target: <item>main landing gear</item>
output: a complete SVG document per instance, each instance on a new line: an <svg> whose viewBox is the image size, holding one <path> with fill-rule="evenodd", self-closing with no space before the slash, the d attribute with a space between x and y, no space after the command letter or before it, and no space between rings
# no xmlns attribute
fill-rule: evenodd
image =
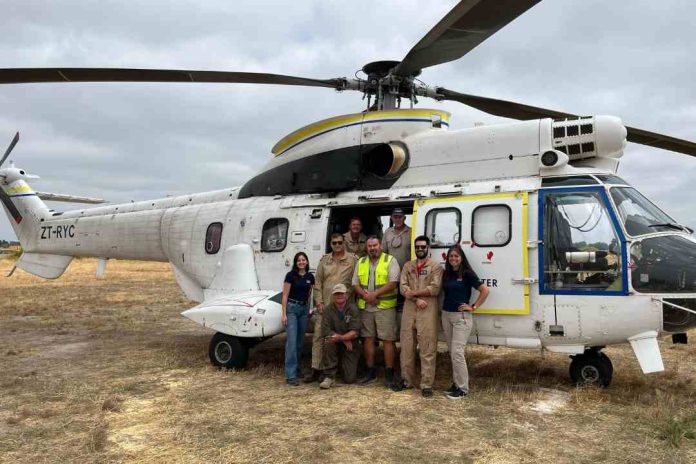
<svg viewBox="0 0 696 464"><path fill-rule="evenodd" d="M601 352L601 348L594 347L588 349L582 354L571 356L572 361L569 370L572 381L577 385L597 385L604 388L608 387L611 383L613 372L613 366L608 356Z"/></svg>
<svg viewBox="0 0 696 464"><path fill-rule="evenodd" d="M222 368L233 368L242 369L246 367L248 360L249 349L253 343L249 343L250 339L245 339L218 332L212 338L209 347L209 357L212 364L217 367Z"/></svg>

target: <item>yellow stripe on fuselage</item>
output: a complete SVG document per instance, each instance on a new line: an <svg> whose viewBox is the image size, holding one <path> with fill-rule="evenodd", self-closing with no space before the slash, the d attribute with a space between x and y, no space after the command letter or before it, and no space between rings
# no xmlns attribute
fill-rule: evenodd
<svg viewBox="0 0 696 464"><path fill-rule="evenodd" d="M433 116L439 116L444 124L449 124L450 113L440 110L418 109L404 109L402 110L377 111L344 115L331 118L316 122L299 129L289 134L280 140L272 149L272 153L277 156L298 143L308 138L329 130L352 124L377 120L388 119L398 119L411 118L432 119Z"/></svg>
<svg viewBox="0 0 696 464"><path fill-rule="evenodd" d="M21 193L26 192L24 193L29 193L33 192L32 188L28 186L19 186L17 187L9 188L5 190L7 194L12 194Z"/></svg>

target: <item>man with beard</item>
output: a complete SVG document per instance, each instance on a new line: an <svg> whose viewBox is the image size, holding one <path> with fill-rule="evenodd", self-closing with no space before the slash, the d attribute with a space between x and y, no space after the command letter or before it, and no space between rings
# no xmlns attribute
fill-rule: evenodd
<svg viewBox="0 0 696 464"><path fill-rule="evenodd" d="M400 279L401 291L405 298L400 337L401 347L401 353L400 357L402 381L393 385L392 390L397 391L414 387L415 383L414 374L415 367L416 345L420 350L421 374L420 388L422 396L426 398L432 397L436 366L439 312L438 297L441 287L443 269L439 264L429 259L429 239L425 236L420 236L415 239L414 244L416 259L408 262L404 265Z"/></svg>
<svg viewBox="0 0 696 464"><path fill-rule="evenodd" d="M357 305L361 312L361 319L362 325L360 334L364 339L363 347L367 369L366 375L359 382L364 384L373 383L377 379L375 364L375 339L383 340L386 371L385 380L387 385L391 385L394 380L394 362L395 356L396 322L397 288L399 277L399 269L398 262L392 256L382 252L380 240L375 236L370 236L367 240L367 248L368 256L359 259L353 277L353 285L357 299Z"/></svg>

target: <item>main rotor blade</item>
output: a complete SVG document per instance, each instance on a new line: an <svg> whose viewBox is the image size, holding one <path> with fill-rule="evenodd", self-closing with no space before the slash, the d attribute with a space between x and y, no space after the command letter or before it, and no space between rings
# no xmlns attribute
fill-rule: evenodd
<svg viewBox="0 0 696 464"><path fill-rule="evenodd" d="M394 74L405 76L413 75L418 71L427 67L459 59L513 20L542 0L462 0L412 48L403 60L394 70Z"/></svg>
<svg viewBox="0 0 696 464"><path fill-rule="evenodd" d="M9 156L12 151L19 140L19 132L17 132L14 137L10 144L6 150L3 156L0 160L0 168L2 165L6 160Z"/></svg>
<svg viewBox="0 0 696 464"><path fill-rule="evenodd" d="M578 115L502 100L460 93L443 88L437 88L436 92L443 96L445 100L457 101L480 110L489 114L513 119L526 120L546 118L560 119L580 117ZM627 141L689 155L696 156L696 143L666 135L626 126L627 132Z"/></svg>
<svg viewBox="0 0 696 464"><path fill-rule="evenodd" d="M323 80L275 74L261 73L189 70L139 69L117 68L7 68L0 70L0 84L38 83L61 82L177 82L269 84L340 88L345 80L341 78Z"/></svg>

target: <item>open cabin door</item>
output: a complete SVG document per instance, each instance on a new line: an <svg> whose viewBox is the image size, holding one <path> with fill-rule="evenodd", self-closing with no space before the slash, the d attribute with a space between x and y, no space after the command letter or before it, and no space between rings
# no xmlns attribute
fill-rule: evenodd
<svg viewBox="0 0 696 464"><path fill-rule="evenodd" d="M489 314L529 314L529 281L528 276L527 221L528 193L522 192L479 195L421 200L417 201L414 210L414 227L417 235L425 234L431 241L431 257L444 265L447 249L456 244L460 244L472 268L483 282L492 289L488 298L482 308L477 308L476 313ZM471 301L476 300L474 294Z"/></svg>

